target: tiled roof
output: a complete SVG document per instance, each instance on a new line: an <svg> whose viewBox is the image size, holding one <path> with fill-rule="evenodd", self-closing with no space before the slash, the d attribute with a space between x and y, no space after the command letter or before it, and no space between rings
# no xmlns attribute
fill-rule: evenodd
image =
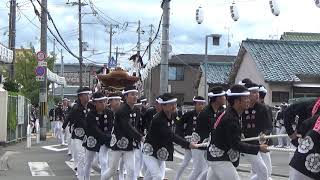
<svg viewBox="0 0 320 180"><path fill-rule="evenodd" d="M252 57L256 63L257 68L261 72L264 77L265 81L274 82L285 82L300 81L299 76L313 76L320 77L320 42L302 41L290 41L268 40L246 40L242 42L242 46Z"/></svg>
<svg viewBox="0 0 320 180"><path fill-rule="evenodd" d="M295 32L285 32L281 37L280 39L282 40L299 41L320 41L320 33L311 33Z"/></svg>
<svg viewBox="0 0 320 180"><path fill-rule="evenodd" d="M173 55L169 60L169 64L181 64L196 65L200 65L204 60L204 54L179 54L177 55ZM234 62L236 56L220 55L208 55L208 62Z"/></svg>
<svg viewBox="0 0 320 180"><path fill-rule="evenodd" d="M207 76L207 83L210 84L228 84L228 80L230 72L231 72L232 66L232 62L226 63L214 63L210 62L212 63L208 63L207 68L208 71ZM204 69L204 67L205 66L201 65L201 68Z"/></svg>

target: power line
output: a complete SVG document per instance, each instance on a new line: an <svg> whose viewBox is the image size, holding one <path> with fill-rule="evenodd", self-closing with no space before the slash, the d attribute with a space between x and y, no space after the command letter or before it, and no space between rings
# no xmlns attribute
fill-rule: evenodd
<svg viewBox="0 0 320 180"><path fill-rule="evenodd" d="M148 45L143 54L142 57L143 58L148 49L149 48L151 48L148 46L152 45L155 40L158 36L160 29L161 23L163 18L163 14L162 14L159 22L157 31L155 36L151 42L150 45Z"/></svg>

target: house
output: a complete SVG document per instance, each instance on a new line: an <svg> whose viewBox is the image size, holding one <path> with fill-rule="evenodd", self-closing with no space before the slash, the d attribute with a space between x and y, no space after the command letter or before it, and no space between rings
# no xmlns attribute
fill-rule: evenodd
<svg viewBox="0 0 320 180"><path fill-rule="evenodd" d="M320 41L298 41L276 40L261 40L249 39L242 42L241 46L231 72L229 79L230 83L237 83L245 78L249 78L254 81L254 82L265 86L268 91L265 102L273 105L288 101L288 99L302 97L313 97L320 96Z"/></svg>
<svg viewBox="0 0 320 180"><path fill-rule="evenodd" d="M192 98L198 94L199 83L201 76L201 71L200 66L203 62L205 56L202 54L178 54L180 55L175 55L170 58L168 62L169 64L168 70L169 74L168 81L168 86L169 92L173 93L178 99L178 104L183 105L188 105L192 104ZM151 81L150 85L151 93L151 102L154 102L155 98L159 95L160 71L160 67L158 66L153 68L151 72ZM236 56L214 55L208 55L208 63L232 63Z"/></svg>
<svg viewBox="0 0 320 180"><path fill-rule="evenodd" d="M207 65L207 81L206 85L204 82L205 80L204 75L205 74L201 73L201 78L199 82L198 89L198 95L203 96L204 96L205 91L204 87L205 88L209 89L215 86L221 86L225 89L227 90L230 86L231 84L229 81L229 76L231 72L233 65L234 62L232 61L227 61L225 62L209 62ZM201 65L201 72L204 72L205 70L205 66L203 65ZM234 59L232 60L235 60L235 56Z"/></svg>
<svg viewBox="0 0 320 180"><path fill-rule="evenodd" d="M283 32L285 33L281 36L280 40L295 41L320 41L320 33L311 33L295 32Z"/></svg>

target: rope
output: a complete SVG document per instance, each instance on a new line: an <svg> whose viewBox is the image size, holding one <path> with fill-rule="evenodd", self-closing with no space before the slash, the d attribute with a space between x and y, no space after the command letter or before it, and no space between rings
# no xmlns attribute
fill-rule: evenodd
<svg viewBox="0 0 320 180"><path fill-rule="evenodd" d="M268 148L269 151L286 152L295 152L296 150L297 149L283 148L269 147Z"/></svg>
<svg viewBox="0 0 320 180"><path fill-rule="evenodd" d="M248 138L242 139L241 140L242 142L246 142L256 140L270 139L274 138L283 137L288 137L288 135L286 134L280 134L278 135L270 135L266 136L266 135L255 137ZM208 147L210 143L211 142L207 142L203 143L197 144L197 147ZM289 150L285 148L275 148L274 152L275 151L282 151L278 149L283 149L284 152L287 152L284 150ZM189 137L187 138L192 138L192 136L186 136L186 138ZM293 151L288 151L291 152Z"/></svg>
<svg viewBox="0 0 320 180"><path fill-rule="evenodd" d="M275 138L284 137L288 137L288 135L286 134L280 134L278 135L264 135L256 137L247 138L243 139L241 139L242 142L246 142L256 140L270 139Z"/></svg>

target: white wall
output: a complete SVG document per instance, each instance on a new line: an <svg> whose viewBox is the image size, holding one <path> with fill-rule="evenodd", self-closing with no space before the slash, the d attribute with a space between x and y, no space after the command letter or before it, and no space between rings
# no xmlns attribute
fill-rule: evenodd
<svg viewBox="0 0 320 180"><path fill-rule="evenodd" d="M0 87L0 143L6 142L7 140L7 109L8 99L8 95L7 91L6 91ZM1 87L1 83L0 85Z"/></svg>

